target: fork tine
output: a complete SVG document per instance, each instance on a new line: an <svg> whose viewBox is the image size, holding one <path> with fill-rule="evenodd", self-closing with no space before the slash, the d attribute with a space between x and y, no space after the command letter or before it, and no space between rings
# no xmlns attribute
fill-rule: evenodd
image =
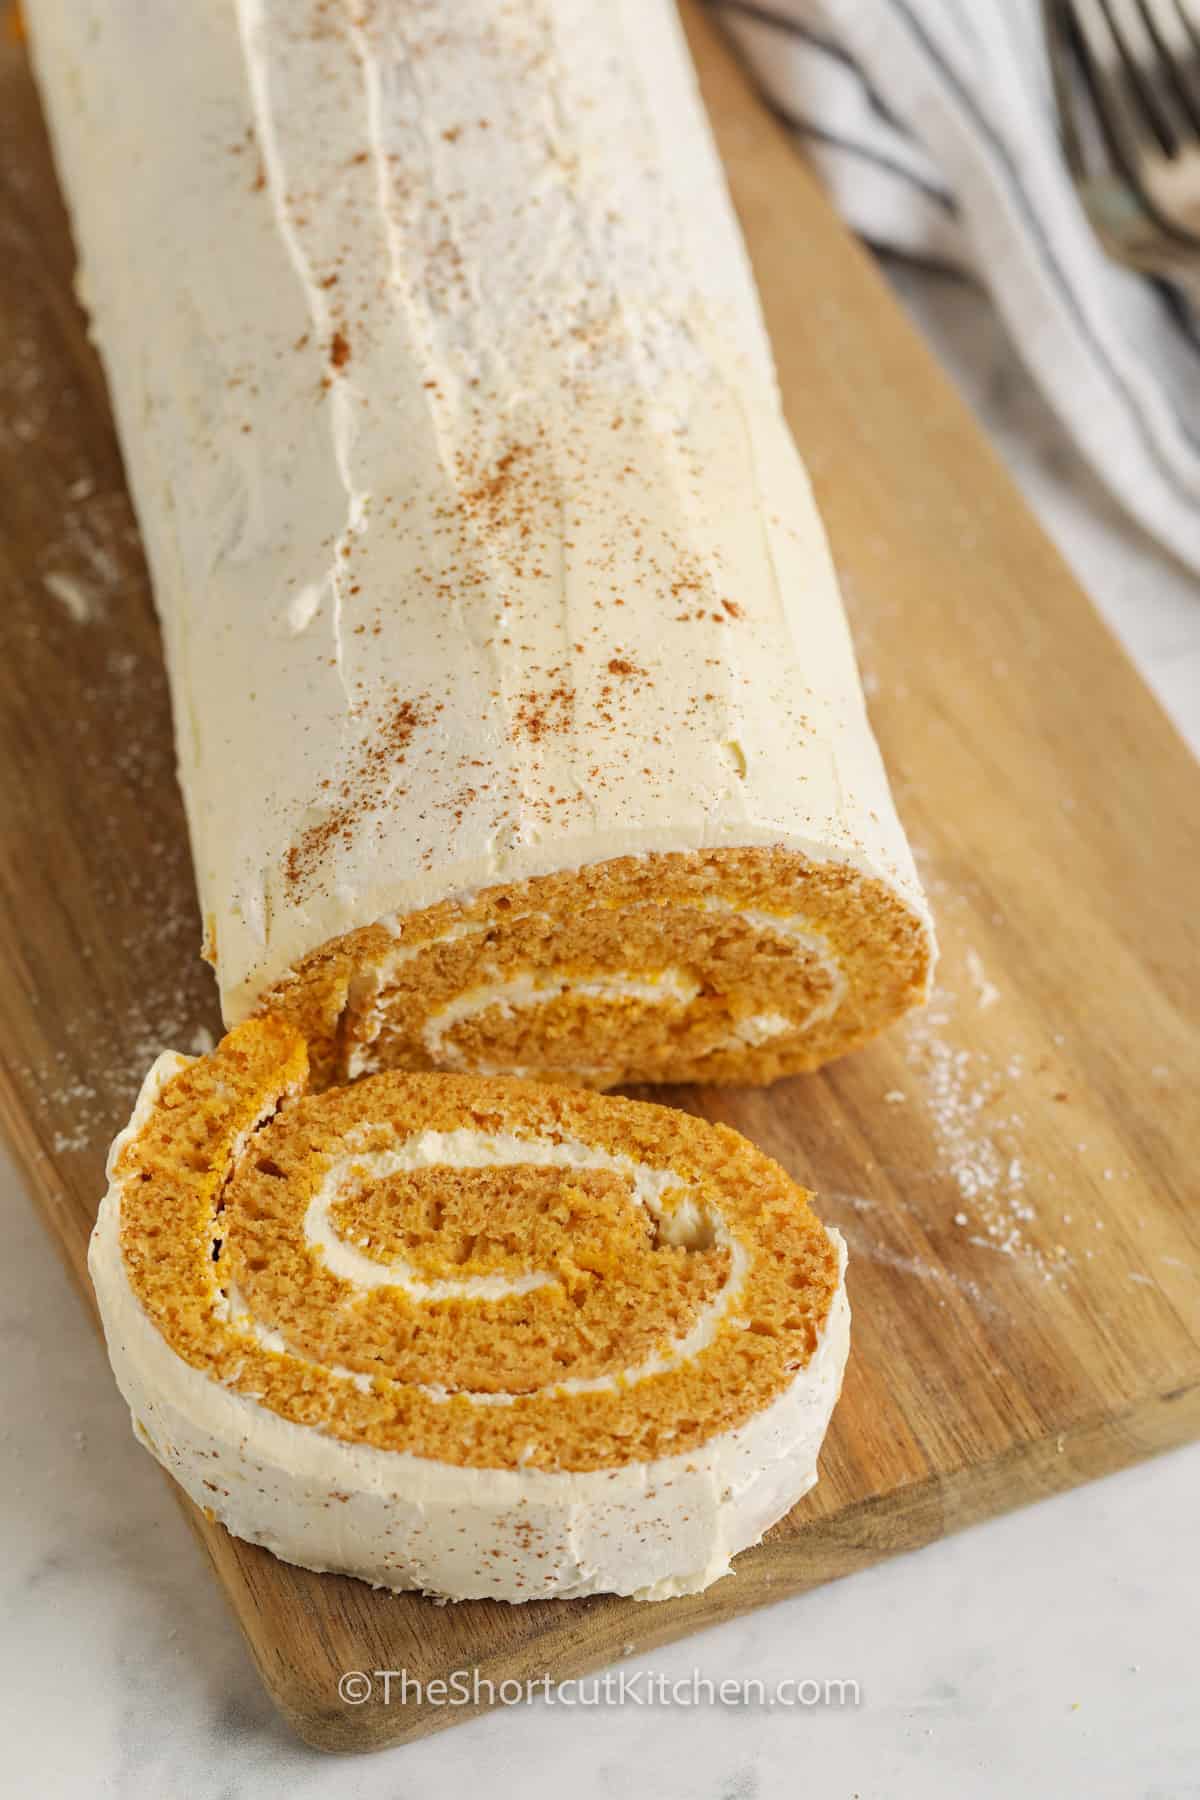
<svg viewBox="0 0 1200 1800"><path fill-rule="evenodd" d="M1175 7L1182 21L1185 31L1190 38L1196 53L1200 55L1200 7L1195 0L1175 0Z"/></svg>
<svg viewBox="0 0 1200 1800"><path fill-rule="evenodd" d="M1142 107L1132 97L1127 81L1128 60L1102 0L1068 0L1066 9L1082 71L1092 94L1097 116L1109 143L1111 152L1133 183L1140 186L1139 169L1144 154L1162 151L1161 135L1153 129Z"/></svg>
<svg viewBox="0 0 1200 1800"><path fill-rule="evenodd" d="M1041 0L1042 23L1062 146L1072 180L1094 231L1109 254L1132 267L1154 266L1143 262L1143 249L1148 244L1152 258L1158 231L1113 155L1100 121L1097 103L1081 59L1082 53L1071 0Z"/></svg>
<svg viewBox="0 0 1200 1800"><path fill-rule="evenodd" d="M1200 243L1200 140L1194 137L1169 158L1141 112L1136 92L1124 86L1126 66L1108 14L1096 0L1040 0L1064 154L1076 188L1093 229L1108 252L1127 266L1176 280L1190 266ZM1190 5L1200 10L1200 0L1173 0L1178 8Z"/></svg>
<svg viewBox="0 0 1200 1800"><path fill-rule="evenodd" d="M1156 36L1149 27L1146 13L1138 0L1099 0L1109 20L1122 61L1126 80L1140 103L1150 130L1167 156L1175 155L1180 147L1196 134L1185 108L1181 105Z"/></svg>
<svg viewBox="0 0 1200 1800"><path fill-rule="evenodd" d="M1190 135L1200 136L1200 45L1190 29L1177 0L1137 0L1149 33L1157 47L1159 64L1166 80L1170 82L1187 117Z"/></svg>

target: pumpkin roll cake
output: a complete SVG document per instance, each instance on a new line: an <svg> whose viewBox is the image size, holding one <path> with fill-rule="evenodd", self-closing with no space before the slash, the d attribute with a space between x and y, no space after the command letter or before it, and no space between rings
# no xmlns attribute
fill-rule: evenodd
<svg viewBox="0 0 1200 1800"><path fill-rule="evenodd" d="M307 1039L318 1084L385 1070L519 1073L602 1087L629 1080L768 1080L850 1050L927 994L933 931L869 724L828 546L782 406L753 281L671 0L454 0L222 0L176 8L129 0L28 0L31 38L80 253L82 290L106 368L162 621L206 941L230 1024L262 1011L289 1018Z"/></svg>
<svg viewBox="0 0 1200 1800"><path fill-rule="evenodd" d="M142 1441L208 1515L293 1563L450 1598L530 1599L612 1592L652 1599L703 1590L815 1483L818 1451L838 1394L849 1340L843 1247L785 1172L734 1132L664 1108L563 1087L495 1078L386 1072L345 1087L310 1088L305 1043L287 1023L267 1018L242 1023L207 1057L161 1056L113 1153L89 1259L114 1369Z"/></svg>

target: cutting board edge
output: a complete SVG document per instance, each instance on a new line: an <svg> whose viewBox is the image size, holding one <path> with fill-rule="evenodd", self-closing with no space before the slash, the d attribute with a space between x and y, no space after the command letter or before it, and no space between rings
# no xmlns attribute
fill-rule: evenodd
<svg viewBox="0 0 1200 1800"><path fill-rule="evenodd" d="M576 1602L542 1602L563 1609L563 1623L509 1656L493 1655L473 1665L497 1688L505 1681L540 1680L552 1663L552 1683L582 1677L688 1638L759 1609L928 1546L957 1531L1066 1492L1200 1438L1200 1368L1189 1382L1137 1398L1123 1413L1080 1421L1077 1427L1032 1440L1006 1455L863 1501L828 1520L815 1520L795 1539L767 1542L740 1555L733 1574L703 1594L657 1604L600 1597L586 1606L611 1613L597 1633L594 1612L582 1630ZM369 1754L414 1742L494 1709L499 1702L459 1707L425 1703L414 1707L350 1706L335 1699L338 1669L289 1670L260 1656L257 1638L237 1601L253 1596L254 1582L225 1580L224 1565L242 1561L241 1547L222 1527L207 1520L173 1481L171 1490L221 1582L270 1699L293 1732L310 1748L326 1753ZM408 1674L424 1682L449 1676L449 1666L419 1671L409 1666Z"/></svg>
<svg viewBox="0 0 1200 1800"><path fill-rule="evenodd" d="M552 1663L554 1682L581 1677L712 1628L728 1620L934 1543L950 1533L1060 1493L1200 1438L1200 1373L1199 1367L1188 1380L1137 1396L1122 1412L1083 1419L1063 1431L1031 1439L1000 1456L869 1498L826 1520L814 1520L794 1539L769 1542L741 1554L735 1575L702 1594L655 1605L601 1598L589 1603L589 1630L581 1631L577 1603L564 1602L562 1620L539 1639L518 1644L513 1654L488 1656L475 1665L492 1684L540 1677ZM493 1709L488 1705L393 1708L371 1702L358 1708L336 1700L337 1668L288 1662L275 1640L273 1661L264 1654L268 1638L255 1633L254 1580L247 1576L247 1560L269 1554L239 1543L219 1524L209 1521L169 1476L163 1477L211 1563L272 1703L302 1742L321 1752L366 1754L410 1743ZM20 1108L13 1105L10 1073L0 1057L0 1134L52 1235L100 1337L100 1321L86 1265L86 1249L65 1232L47 1173L55 1169ZM439 1666L409 1673L426 1682L452 1672ZM596 1632L595 1613L601 1608L613 1615ZM298 1632L291 1641L311 1644L312 1638Z"/></svg>

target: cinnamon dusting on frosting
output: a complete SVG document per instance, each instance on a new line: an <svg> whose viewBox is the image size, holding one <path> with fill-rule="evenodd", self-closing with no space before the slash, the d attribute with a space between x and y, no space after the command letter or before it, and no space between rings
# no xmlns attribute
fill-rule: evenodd
<svg viewBox="0 0 1200 1800"><path fill-rule="evenodd" d="M338 843L348 844L366 817L381 810L397 792L396 771L406 763L406 753L415 733L442 710L441 705L429 707L427 695L418 700L408 698L398 701L354 757L349 772L337 787L337 797L320 820L306 828L284 856L284 878L291 893L300 895L316 885Z"/></svg>

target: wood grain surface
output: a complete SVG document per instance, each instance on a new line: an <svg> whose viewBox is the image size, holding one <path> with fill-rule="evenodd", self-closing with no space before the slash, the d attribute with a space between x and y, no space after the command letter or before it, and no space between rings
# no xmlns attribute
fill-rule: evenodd
<svg viewBox="0 0 1200 1800"><path fill-rule="evenodd" d="M339 1701L340 1671L405 1668L423 1678L476 1668L488 1679L577 1675L1194 1437L1200 1429L1200 1239L1196 1136L1200 773L1022 505L968 414L704 21L688 8L688 27L765 302L791 420L819 490L858 636L873 716L940 923L944 960L930 1010L847 1062L762 1092L674 1090L675 1103L739 1127L816 1190L850 1243L855 1346L817 1491L706 1595L651 1606L616 1600L444 1606L286 1567L188 1511L275 1700L309 1743L352 1751L398 1742L469 1716L469 1709ZM79 1286L109 1139L127 1115L140 1075L160 1046L198 1048L220 1025L199 938L156 625L99 369L71 291L72 251L21 46L0 47L0 559L0 1117Z"/></svg>

